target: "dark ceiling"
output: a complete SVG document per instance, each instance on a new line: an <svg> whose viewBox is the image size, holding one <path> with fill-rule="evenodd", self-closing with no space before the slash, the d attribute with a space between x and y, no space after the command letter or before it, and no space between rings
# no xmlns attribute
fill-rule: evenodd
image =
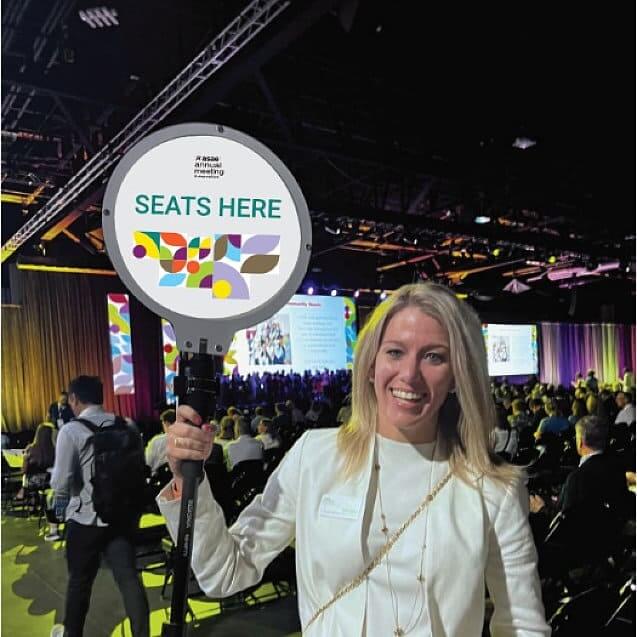
<svg viewBox="0 0 637 637"><path fill-rule="evenodd" d="M454 285L490 320L597 320L635 322L634 93L633 10L607 11L575 5L456 6L443 8L406 1L384 2L305 0L292 3L188 98L154 127L192 120L222 123L257 137L281 157L299 181L314 219L314 251L307 279L317 289L364 290L361 300L372 303L378 292L421 277ZM105 4L113 13L96 17L118 23L91 29L93 3L73 0L6 0L2 14L2 245L53 203L96 154L107 152L109 142L244 8L274 4L266 2L141 0ZM100 216L105 171L12 252L4 250L4 264L24 262L109 268L101 239ZM531 288L520 294L502 289L514 279ZM526 150L513 146L516 139L536 142ZM487 224L475 224L478 215L490 218Z"/></svg>

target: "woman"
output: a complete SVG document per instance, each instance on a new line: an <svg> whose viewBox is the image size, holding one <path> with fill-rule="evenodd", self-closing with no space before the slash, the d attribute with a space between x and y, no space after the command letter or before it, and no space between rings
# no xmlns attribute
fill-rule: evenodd
<svg viewBox="0 0 637 637"><path fill-rule="evenodd" d="M23 457L23 487L17 495L19 500L24 494L24 488L36 490L45 488L49 484L50 475L48 471L53 466L55 458L55 450L53 442L53 435L54 429L52 425L48 423L42 423L37 427L33 442L26 447Z"/></svg>
<svg viewBox="0 0 637 637"><path fill-rule="evenodd" d="M235 422L232 416L229 415L222 417L222 418L219 424L220 431L220 435L217 441L223 447L224 451L228 444L234 440L234 434Z"/></svg>
<svg viewBox="0 0 637 637"><path fill-rule="evenodd" d="M213 597L229 595L259 581L266 565L296 537L298 600L303 633L310 636L411 635L480 636L483 627L485 579L495 606L490 631L500 636L548 636L536 570L536 554L528 523L528 497L516 469L498 459L489 447L495 420L480 322L474 311L444 287L429 283L401 287L375 310L358 339L353 377L352 417L342 428L309 431L293 446L269 480L262 495L256 497L230 529L223 528L223 517L206 484L200 485L192 566L204 591ZM168 455L176 478L160 497L160 506L173 536L178 526L182 459L203 459L211 447L211 434L186 423L200 424L198 414L183 406L171 430Z"/></svg>
<svg viewBox="0 0 637 637"><path fill-rule="evenodd" d="M575 398L572 403L571 410L571 415L567 418L571 426L574 427L577 422L583 417L587 415L587 410L585 401L581 399Z"/></svg>

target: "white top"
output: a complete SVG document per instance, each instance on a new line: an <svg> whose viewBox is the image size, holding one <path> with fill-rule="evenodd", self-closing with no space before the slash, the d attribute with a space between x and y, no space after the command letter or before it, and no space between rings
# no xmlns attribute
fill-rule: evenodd
<svg viewBox="0 0 637 637"><path fill-rule="evenodd" d="M433 464L431 460L435 443L413 445L409 443L399 442L377 435L376 440L379 471L373 471L367 499L375 498L373 507L367 505L363 525L363 554L366 564L385 546L385 536L382 531L381 508L377 477L380 481L380 492L389 538L393 535L444 475L432 475ZM422 548L425 538L428 513L426 509L407 529L391 550L388 556L392 589L394 594L394 606L392 610L392 597L388 583L387 558L370 573L368 580L365 623L367 627L374 627L370 634L393 635L395 628L395 609L400 626L405 630L405 635L420 635L427 634L429 619L426 609L426 587L417 578L420 572ZM422 568L426 557L426 547Z"/></svg>
<svg viewBox="0 0 637 637"><path fill-rule="evenodd" d="M230 442L226 447L228 469L231 469L239 463L248 460L263 460L263 446L260 441L255 439L248 435L242 435L235 440Z"/></svg>
<svg viewBox="0 0 637 637"><path fill-rule="evenodd" d="M145 458L146 464L150 467L151 473L155 473L160 467L168 462L166 454L167 449L168 437L166 433L160 433L153 437L148 443L145 453Z"/></svg>
<svg viewBox="0 0 637 637"><path fill-rule="evenodd" d="M384 637L393 634L393 612L386 594L374 597L374 604L391 618L382 624L392 628L389 633L366 624L367 581L344 595L309 626L313 613L365 569L363 513L370 487L374 461L371 445L361 471L346 481L338 476L338 428L308 431L292 446L267 482L263 493L256 496L230 528L226 527L223 512L213 498L206 477L199 488L191 565L202 589L210 598L227 597L259 582L268 564L295 539L299 613L304 637ZM521 479L507 486L477 476L471 485L453 476L433 501L427 523L429 528L424 573L427 598L427 629L410 631L409 637L471 637L481 635L485 612L485 580L495 607L490 623L491 634L500 637L551 637L545 619L536 567L537 557L528 521L528 493ZM165 501L169 486L157 499L173 539L177 537L181 501ZM450 469L441 447L434 460L434 483ZM412 590L412 573L409 583L396 582L394 588ZM402 483L399 498L411 490L408 482Z"/></svg>
<svg viewBox="0 0 637 637"><path fill-rule="evenodd" d="M636 414L635 405L631 403L627 403L618 414L615 421L615 424L622 424L620 423L630 424L636 420Z"/></svg>

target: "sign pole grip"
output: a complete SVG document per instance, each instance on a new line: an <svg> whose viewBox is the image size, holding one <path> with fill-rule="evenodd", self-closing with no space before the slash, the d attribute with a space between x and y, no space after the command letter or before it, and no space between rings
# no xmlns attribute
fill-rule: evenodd
<svg viewBox="0 0 637 637"><path fill-rule="evenodd" d="M181 467L183 479L177 547L174 564L170 622L164 623L162 629L162 637L184 637L186 630L185 614L187 607L188 588L196 512L198 487L203 475L203 463L198 461L183 461ZM175 387L181 402L190 406L200 414L202 424L206 422L215 408L215 401L218 389L215 372L215 357L208 354L191 354L184 352L180 366L180 376L175 379Z"/></svg>

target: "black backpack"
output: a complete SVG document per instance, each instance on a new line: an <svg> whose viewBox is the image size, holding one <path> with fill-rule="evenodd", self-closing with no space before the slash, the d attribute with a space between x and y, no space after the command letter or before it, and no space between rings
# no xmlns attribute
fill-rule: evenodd
<svg viewBox="0 0 637 637"><path fill-rule="evenodd" d="M89 440L93 447L94 453L91 482L93 489L92 497L94 509L102 521L108 524L131 521L141 514L145 499L146 483L146 473L144 456L141 438L121 417L116 417L113 425L103 427L104 423L98 426L85 419L75 418L94 433Z"/></svg>

